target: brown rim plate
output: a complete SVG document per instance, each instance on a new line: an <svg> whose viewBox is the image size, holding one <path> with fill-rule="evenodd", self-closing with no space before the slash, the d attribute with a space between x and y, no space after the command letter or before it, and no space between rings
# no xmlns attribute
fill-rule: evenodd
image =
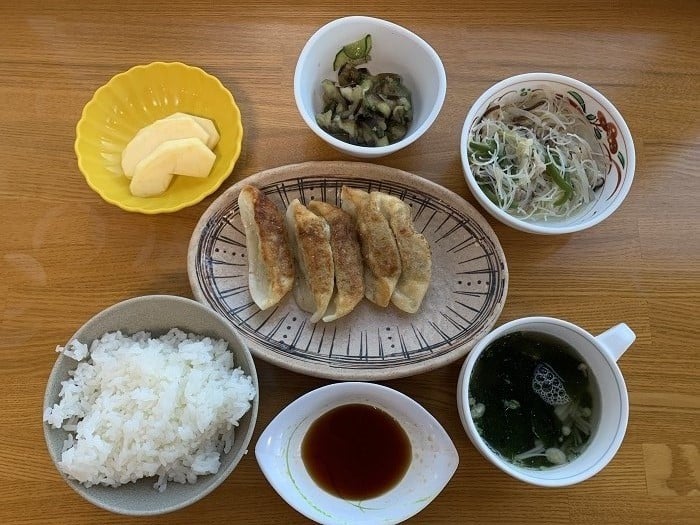
<svg viewBox="0 0 700 525"><path fill-rule="evenodd" d="M188 252L188 275L195 298L223 315L239 330L253 355L278 366L304 374L338 380L384 380L413 375L443 366L463 357L494 325L503 308L508 289L508 272L504 253L494 232L484 218L463 198L437 184L405 171L368 163L339 161L335 162L309 162L270 169L251 176L229 188L203 214L192 235ZM262 311L254 304L248 290L248 263L245 237L237 202L239 191L246 183L258 187L283 210L296 197L304 204L314 199L339 205L339 190L344 184L370 191L378 190L398 196L412 207L415 227L426 237L432 250L433 268L431 285L417 314L407 314L392 306L381 308L364 299L349 315L331 323L310 323L308 314L299 309L290 293L275 307Z"/></svg>

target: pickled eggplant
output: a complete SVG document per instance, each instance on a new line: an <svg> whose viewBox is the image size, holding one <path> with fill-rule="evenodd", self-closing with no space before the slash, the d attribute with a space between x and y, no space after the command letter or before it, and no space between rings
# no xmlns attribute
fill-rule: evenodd
<svg viewBox="0 0 700 525"><path fill-rule="evenodd" d="M373 76L366 67L359 67L371 60L369 53L372 47L371 35L367 35L357 41L343 46L336 55L333 65L334 71L338 71L336 81L326 79L321 82L322 91L323 111L315 116L318 125L327 132L338 139L351 144L375 147L388 145L400 141L406 134L413 117L413 110L410 90L403 84L401 76L395 73L380 73Z"/></svg>

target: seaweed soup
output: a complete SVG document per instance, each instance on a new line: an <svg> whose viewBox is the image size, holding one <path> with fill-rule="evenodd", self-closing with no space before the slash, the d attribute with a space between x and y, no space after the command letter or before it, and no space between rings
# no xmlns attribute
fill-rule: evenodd
<svg viewBox="0 0 700 525"><path fill-rule="evenodd" d="M517 466L540 469L562 465L576 458L587 445L597 419L593 377L589 377L587 366L570 345L552 336L531 332L516 332L503 336L490 344L476 362L470 380L469 400L472 419L480 435L494 451Z"/></svg>

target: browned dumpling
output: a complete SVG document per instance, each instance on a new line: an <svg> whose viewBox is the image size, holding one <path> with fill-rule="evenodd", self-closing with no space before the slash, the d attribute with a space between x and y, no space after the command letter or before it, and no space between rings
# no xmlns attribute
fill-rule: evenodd
<svg viewBox="0 0 700 525"><path fill-rule="evenodd" d="M401 262L395 238L388 221L382 213L380 209L377 197L361 190L343 186L341 190L342 208L355 219L359 236L364 266L365 295L369 300L382 307L388 306L393 292L401 273Z"/></svg>
<svg viewBox="0 0 700 525"><path fill-rule="evenodd" d="M245 232L249 266L249 289L253 300L260 309L265 310L277 304L293 286L295 273L294 265L285 228L283 215L273 202L258 189L252 186L244 186L239 194L238 203Z"/></svg>
<svg viewBox="0 0 700 525"><path fill-rule="evenodd" d="M401 274L391 297L391 302L400 309L409 313L417 312L428 289L430 283L432 262L430 247L424 236L414 230L410 206L397 197L379 192L372 192L372 196L378 200L380 209L388 221L395 237L401 260Z"/></svg>
<svg viewBox="0 0 700 525"><path fill-rule="evenodd" d="M298 305L302 310L312 313L310 320L313 324L319 321L326 311L334 291L334 268L333 257L330 242L330 228L325 220L307 209L296 199L287 207L286 222L291 246L297 265L298 270L294 288L294 296Z"/></svg>
<svg viewBox="0 0 700 525"><path fill-rule="evenodd" d="M308 206L309 210L322 217L328 223L330 230L330 243L333 257L334 267L335 289L330 303L322 319L326 322L331 322L351 312L364 296L363 265L359 241L355 224L351 216L341 209L328 203L317 201L311 201Z"/></svg>

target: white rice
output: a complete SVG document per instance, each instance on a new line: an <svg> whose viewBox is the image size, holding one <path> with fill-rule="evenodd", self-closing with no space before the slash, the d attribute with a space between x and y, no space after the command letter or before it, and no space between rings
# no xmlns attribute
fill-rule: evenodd
<svg viewBox="0 0 700 525"><path fill-rule="evenodd" d="M58 347L57 351L80 362L70 378L62 383L59 403L45 409L43 419L55 428L69 431L58 466L61 471L88 487L97 484L117 486L146 477L159 476L154 487L164 491L169 481L194 483L199 476L218 472L221 454L230 451L238 421L250 408L256 393L250 376L234 366L232 354L227 350L227 343L173 329L159 339L151 339L148 332L140 332L128 338L120 332L106 333L89 346L74 340L66 348Z"/></svg>

